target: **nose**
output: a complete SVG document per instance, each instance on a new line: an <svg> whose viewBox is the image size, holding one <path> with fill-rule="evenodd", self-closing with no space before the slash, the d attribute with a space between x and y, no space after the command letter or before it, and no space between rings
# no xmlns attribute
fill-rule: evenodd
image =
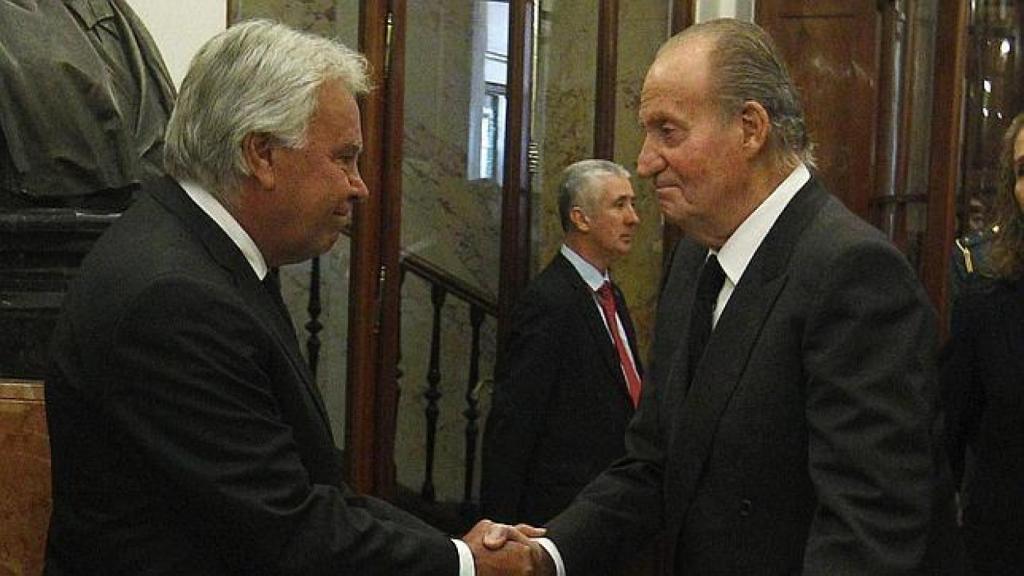
<svg viewBox="0 0 1024 576"><path fill-rule="evenodd" d="M638 156L637 165L638 175L645 178L651 177L655 175L663 169L663 160L651 138L648 134L644 139L642 147Z"/></svg>
<svg viewBox="0 0 1024 576"><path fill-rule="evenodd" d="M357 166L353 170L345 172L349 183L352 187L351 194L355 199L362 199L369 196L369 190L362 178Z"/></svg>
<svg viewBox="0 0 1024 576"><path fill-rule="evenodd" d="M635 225L639 223L640 219L636 209L635 205L629 204L627 208L625 223L629 225Z"/></svg>

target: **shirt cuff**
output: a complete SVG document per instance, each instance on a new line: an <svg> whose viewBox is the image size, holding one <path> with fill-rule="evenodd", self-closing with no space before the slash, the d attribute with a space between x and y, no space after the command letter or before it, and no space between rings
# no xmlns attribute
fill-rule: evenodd
<svg viewBox="0 0 1024 576"><path fill-rule="evenodd" d="M557 576L566 576L565 566L561 556L554 542L547 538L541 538L532 539L543 547L551 557L556 567Z"/></svg>
<svg viewBox="0 0 1024 576"><path fill-rule="evenodd" d="M475 566L473 556L468 544L461 540L457 539L450 540L453 542L457 550L459 558L459 576L475 576Z"/></svg>

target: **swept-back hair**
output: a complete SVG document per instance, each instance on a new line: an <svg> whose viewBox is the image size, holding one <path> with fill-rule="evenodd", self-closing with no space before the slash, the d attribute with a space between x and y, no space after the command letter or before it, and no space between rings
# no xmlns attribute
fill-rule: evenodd
<svg viewBox="0 0 1024 576"><path fill-rule="evenodd" d="M659 50L658 56L690 40L703 39L711 42L709 67L712 85L709 91L718 101L722 114L728 117L740 110L746 101L758 102L767 111L772 127L771 134L772 148L787 168L794 168L799 161L814 167L813 145L808 134L800 97L792 81L785 63L769 34L758 25L734 19L722 18L697 24L684 30L667 41Z"/></svg>
<svg viewBox="0 0 1024 576"><path fill-rule="evenodd" d="M233 26L209 40L193 59L167 127L164 154L165 170L177 178L195 181L227 204L239 190L242 178L251 173L243 155L242 140L251 133L267 134L286 147L302 147L305 143L309 123L315 112L321 87L328 82L339 81L349 93L356 97L369 91L366 58L338 42L266 20L252 20Z"/></svg>
<svg viewBox="0 0 1024 576"><path fill-rule="evenodd" d="M581 206L586 212L593 209L597 190L597 180L607 177L614 176L629 179L631 174L619 164L604 159L588 159L576 162L565 168L562 173L562 178L558 194L558 204L559 214L563 231L568 232L573 227L570 216L573 206Z"/></svg>

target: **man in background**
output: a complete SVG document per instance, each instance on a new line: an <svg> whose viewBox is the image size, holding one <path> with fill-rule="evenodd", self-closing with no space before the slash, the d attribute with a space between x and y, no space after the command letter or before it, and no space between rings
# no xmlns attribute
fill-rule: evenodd
<svg viewBox="0 0 1024 576"><path fill-rule="evenodd" d="M254 21L233 27L209 41L194 58L168 126L164 156L168 177L146 184L140 197L94 247L70 291L53 339L46 394L53 472L53 509L45 559L47 575L395 575L488 575L525 567L532 549L520 539L496 556L473 560L482 532L502 529L483 522L467 536L470 545L451 539L385 502L356 495L342 482L342 463L319 392L303 360L272 269L329 251L349 219L354 205L369 194L357 167L363 140L356 98L368 90L365 59L343 45L270 22Z"/></svg>
<svg viewBox="0 0 1024 576"><path fill-rule="evenodd" d="M545 523L567 506L582 487L625 452L624 435L639 398L642 374L633 326L623 295L610 278L610 266L630 251L639 221L628 170L606 160L582 160L564 169L558 195L559 214L565 235L562 247L548 266L531 282L515 309L508 340L496 368L494 397L484 437L481 499L484 516L503 522Z"/></svg>

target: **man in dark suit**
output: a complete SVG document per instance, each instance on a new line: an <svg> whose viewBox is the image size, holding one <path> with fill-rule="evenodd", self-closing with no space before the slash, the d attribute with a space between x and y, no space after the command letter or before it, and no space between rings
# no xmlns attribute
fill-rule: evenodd
<svg viewBox="0 0 1024 576"><path fill-rule="evenodd" d="M466 544L450 539L385 502L353 494L342 481L341 460L320 395L300 355L293 328L269 269L328 251L347 222L354 203L369 194L356 166L362 142L357 96L367 91L366 60L340 44L262 20L236 26L210 40L195 57L168 126L165 164L172 177L148 184L140 198L94 247L69 293L54 339L46 395L53 465L53 510L47 548L47 575L353 574L472 575L475 563ZM476 575L494 574L507 561L527 562L530 547L514 542L509 555L476 562ZM483 522L467 538L479 547L479 535L493 527Z"/></svg>
<svg viewBox="0 0 1024 576"><path fill-rule="evenodd" d="M682 227L687 237L675 250L659 305L652 362L638 411L627 433L627 455L585 488L571 506L549 523L546 545L553 555L539 566L541 573L585 575L661 531L673 546L676 575L861 575L960 574L964 557L955 532L952 494L941 449L934 365L935 319L912 268L886 238L846 210L808 170L809 146L797 93L769 36L754 24L722 19L691 27L663 46L647 74L641 94L639 117L646 136L638 162L639 174L653 178L664 217Z"/></svg>
<svg viewBox="0 0 1024 576"><path fill-rule="evenodd" d="M501 522L522 521L540 525L565 508L588 482L625 453L624 434L639 397L641 371L632 322L622 294L609 277L609 265L629 252L639 220L634 208L634 195L627 170L607 160L582 160L565 169L559 189L558 206L565 237L559 253L530 284L515 309L510 333L496 370L494 396L484 438L481 501L484 515ZM608 313L603 312L602 297L606 298Z"/></svg>

